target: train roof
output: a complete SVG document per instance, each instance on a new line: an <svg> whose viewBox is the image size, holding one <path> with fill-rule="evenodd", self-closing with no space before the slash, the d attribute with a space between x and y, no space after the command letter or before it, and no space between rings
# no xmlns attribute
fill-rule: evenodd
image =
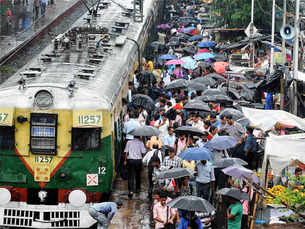
<svg viewBox="0 0 305 229"><path fill-rule="evenodd" d="M133 68L134 61L137 60L137 50L136 46L133 42L126 40L125 44L119 47L115 46L108 47L108 51L112 48L112 54L98 52L92 55L88 51L89 43L86 49L78 50L72 49L57 53L52 53L54 44L50 44L40 55L35 58L28 64L7 80L0 87L0 107L23 108L33 109L34 104L35 94L41 90L47 90L53 95L53 105L48 109L106 109L111 110L116 100L121 93L121 89L128 75ZM115 0L116 4L112 4L106 9L102 9L97 12L101 15L96 18L96 28L108 28L110 32L115 22L129 22L129 27L121 34L127 37L136 40L141 46L144 42L144 38L148 31L149 25L155 10L157 10L156 1L144 1L143 11L144 15L143 23L133 22L133 18L122 17L123 8L119 6L120 4L128 8L133 8L124 0ZM75 28L89 28L89 26L84 18L88 17L87 13L72 25ZM107 44L101 48L107 50ZM87 32L94 36L95 32ZM109 43L114 43L114 39L111 39ZM104 60L94 59L95 56ZM96 35L99 39L100 34Z"/></svg>

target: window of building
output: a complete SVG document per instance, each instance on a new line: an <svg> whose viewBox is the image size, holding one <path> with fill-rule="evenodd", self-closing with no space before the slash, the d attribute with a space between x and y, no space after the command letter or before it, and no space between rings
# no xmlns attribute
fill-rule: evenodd
<svg viewBox="0 0 305 229"><path fill-rule="evenodd" d="M3 150L13 150L15 146L15 128L10 126L0 126L0 149Z"/></svg>
<svg viewBox="0 0 305 229"><path fill-rule="evenodd" d="M33 154L37 154L56 155L57 143L57 114L31 114L31 134L30 145L31 151Z"/></svg>
<svg viewBox="0 0 305 229"><path fill-rule="evenodd" d="M72 128L72 150L78 151L85 150L95 150L100 148L101 144L101 128Z"/></svg>

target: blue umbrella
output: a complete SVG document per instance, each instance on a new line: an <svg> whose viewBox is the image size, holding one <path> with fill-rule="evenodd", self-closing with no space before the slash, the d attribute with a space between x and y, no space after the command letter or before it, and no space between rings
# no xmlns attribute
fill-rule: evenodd
<svg viewBox="0 0 305 229"><path fill-rule="evenodd" d="M206 147L211 150L215 149L216 150L224 150L232 148L236 146L237 142L235 138L231 136L218 136L216 137L215 137L210 141L205 144L205 148Z"/></svg>
<svg viewBox="0 0 305 229"><path fill-rule="evenodd" d="M197 63L192 57L189 56L181 58L181 60L182 60L186 63L182 65L183 68L188 69L192 69L192 70L198 67Z"/></svg>
<svg viewBox="0 0 305 229"><path fill-rule="evenodd" d="M193 41L200 40L204 37L201 35L196 35L191 37L190 37L188 41Z"/></svg>
<svg viewBox="0 0 305 229"><path fill-rule="evenodd" d="M174 55L168 54L164 54L166 55L161 55L159 58L159 60L165 60L178 59L178 57Z"/></svg>
<svg viewBox="0 0 305 229"><path fill-rule="evenodd" d="M208 149L204 147L199 147L201 148L195 147L191 147L193 148L188 148L179 154L178 157L179 157L185 160L209 160L211 157L212 152Z"/></svg>
<svg viewBox="0 0 305 229"><path fill-rule="evenodd" d="M194 56L195 61L196 60L200 60L213 58L216 56L214 54L210 53L200 53Z"/></svg>
<svg viewBox="0 0 305 229"><path fill-rule="evenodd" d="M196 29L195 27L191 26L192 27L188 27L183 29L183 33L188 33Z"/></svg>
<svg viewBox="0 0 305 229"><path fill-rule="evenodd" d="M216 45L216 43L212 41L209 41L205 42L201 42L197 43L197 47L202 48L206 48L215 47Z"/></svg>

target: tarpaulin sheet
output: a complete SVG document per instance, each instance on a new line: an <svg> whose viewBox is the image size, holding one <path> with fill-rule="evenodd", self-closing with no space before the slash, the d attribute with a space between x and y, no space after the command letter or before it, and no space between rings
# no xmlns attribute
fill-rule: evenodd
<svg viewBox="0 0 305 229"><path fill-rule="evenodd" d="M300 118L288 112L281 110L263 110L244 107L242 107L242 111L246 117L250 120L251 125L253 125L257 128L259 128L263 130L264 131L270 130L277 122L288 125L294 126L299 128L300 129L305 130L305 119Z"/></svg>

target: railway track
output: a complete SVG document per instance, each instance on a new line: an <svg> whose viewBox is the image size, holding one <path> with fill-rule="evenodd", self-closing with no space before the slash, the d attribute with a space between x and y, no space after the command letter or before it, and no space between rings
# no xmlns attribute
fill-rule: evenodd
<svg viewBox="0 0 305 229"><path fill-rule="evenodd" d="M21 68L29 61L39 54L46 47L47 47L55 36L64 32L67 31L72 24L85 13L87 12L87 8L82 4L82 1L78 1L71 7L66 11L60 15L54 20L39 31L27 40L21 44L14 50L5 56L0 59L0 83L4 82L7 79L15 73Z"/></svg>

